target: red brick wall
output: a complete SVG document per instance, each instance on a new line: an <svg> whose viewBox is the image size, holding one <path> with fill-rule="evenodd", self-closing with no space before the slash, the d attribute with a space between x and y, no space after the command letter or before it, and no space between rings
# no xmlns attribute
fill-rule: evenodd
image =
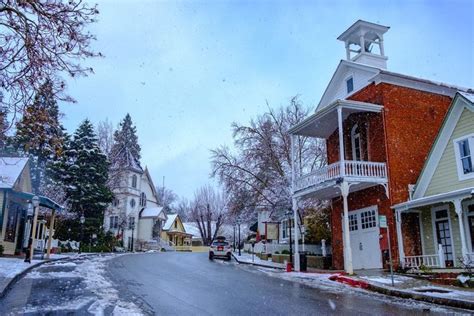
<svg viewBox="0 0 474 316"><path fill-rule="evenodd" d="M380 186L349 194L349 209L354 210L378 204L379 215L386 215L389 224L394 262L398 262L398 250L395 223L393 213L389 206L408 200L408 184L415 184L434 140L438 132L451 101L449 97L384 83L376 85L372 84L349 98L353 100L384 105L383 114L355 115L347 120L344 125L346 159L351 159L350 146L350 130L355 121L366 120L369 127L368 142L368 149L370 161L387 161L389 181L390 199L386 199L384 189ZM338 269L343 268L341 215L342 209L342 202L340 198L333 200L332 222L333 266ZM327 139L328 163L339 161L338 144L338 132L336 131ZM387 242L385 229L382 229L381 249L386 248Z"/></svg>

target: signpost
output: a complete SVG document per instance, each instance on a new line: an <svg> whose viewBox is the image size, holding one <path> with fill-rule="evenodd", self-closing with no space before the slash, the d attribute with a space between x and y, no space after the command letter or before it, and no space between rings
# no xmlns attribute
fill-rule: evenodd
<svg viewBox="0 0 474 316"><path fill-rule="evenodd" d="M391 281L393 287L394 285L394 281L393 266L391 248L390 234L389 229L387 223L387 219L385 215L379 215L379 227L382 228L386 228L387 230L388 247L389 255L389 263L390 267Z"/></svg>

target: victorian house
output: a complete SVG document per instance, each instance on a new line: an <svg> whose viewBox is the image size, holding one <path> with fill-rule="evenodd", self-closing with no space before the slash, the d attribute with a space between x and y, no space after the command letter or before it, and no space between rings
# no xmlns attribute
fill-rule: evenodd
<svg viewBox="0 0 474 316"><path fill-rule="evenodd" d="M387 263L389 244L396 263L404 253L399 250L399 224L392 207L408 200L410 193L419 176L456 92L468 90L446 84L427 80L387 70L387 56L384 49L384 36L390 27L358 20L337 38L345 45L346 59L340 61L314 113L289 130L294 145L299 137L313 137L325 139L327 149L327 166L309 173L299 170L297 152L293 149L293 208L297 210L298 200L310 197L330 201L333 207L331 216L333 267L352 273L354 269L382 268ZM298 243L294 245L298 252Z"/></svg>
<svg viewBox="0 0 474 316"><path fill-rule="evenodd" d="M147 168L143 169L138 161L128 150L124 150L121 154L123 158L120 166L116 168L112 168L113 177L116 178L113 191L115 197L114 200L107 210L104 217L104 230L113 232L122 242L125 248L130 251L136 250L138 244L143 245L150 241L154 241L159 240L162 227L167 218L165 213L162 208L158 204L158 198L156 190Z"/></svg>

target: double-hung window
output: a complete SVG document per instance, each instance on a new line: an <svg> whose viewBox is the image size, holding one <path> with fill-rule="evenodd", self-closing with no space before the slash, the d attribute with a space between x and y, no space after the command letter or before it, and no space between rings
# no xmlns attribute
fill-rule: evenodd
<svg viewBox="0 0 474 316"><path fill-rule="evenodd" d="M474 134L471 134L454 140L454 147L456 159L457 168L459 180L463 180L467 179L474 178Z"/></svg>
<svg viewBox="0 0 474 316"><path fill-rule="evenodd" d="M117 229L118 227L118 216L110 216L110 229Z"/></svg>

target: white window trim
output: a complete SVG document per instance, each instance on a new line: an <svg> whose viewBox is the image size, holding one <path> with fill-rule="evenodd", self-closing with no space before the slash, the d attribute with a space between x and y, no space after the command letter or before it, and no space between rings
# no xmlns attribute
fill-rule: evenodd
<svg viewBox="0 0 474 316"><path fill-rule="evenodd" d="M471 240L474 236L471 236L468 219L469 213L469 209L468 211L469 206L474 205L474 199L470 199L472 200L463 201L462 204L464 225L465 235L467 240L466 240L469 252L473 252L474 250L472 246ZM473 214L471 215L474 215L474 211Z"/></svg>
<svg viewBox="0 0 474 316"><path fill-rule="evenodd" d="M352 155L352 159L355 161L363 161L362 152L362 141L359 124L356 124L352 127L351 132L351 137ZM356 158L355 143L355 139L358 138L359 140L359 152L360 160L357 160ZM359 133L355 134L355 131L358 127L359 129Z"/></svg>
<svg viewBox="0 0 474 316"><path fill-rule="evenodd" d="M470 179L474 179L474 172L468 173L469 174L464 174L462 167L461 158L458 144L460 141L468 139L469 146L471 157L471 163L474 168L474 133L466 135L453 140L453 144L454 148L456 164L458 176L459 181Z"/></svg>
<svg viewBox="0 0 474 316"><path fill-rule="evenodd" d="M443 220L441 219L436 219L435 215L436 215L436 211L447 210L447 217L450 231L451 243L453 258L453 266L457 265L456 264L456 260L455 243L453 235L453 232L451 218L451 212L450 205L448 204L442 204L444 205L435 206L431 208L432 229L433 235L433 240L434 244L435 254L438 254L438 243L437 239L438 239L436 227L436 221L439 220Z"/></svg>
<svg viewBox="0 0 474 316"><path fill-rule="evenodd" d="M354 80L354 76L351 74L350 76L346 77L344 81L345 83L345 89L346 95L348 95L352 94L355 90ZM350 91L348 91L348 85L347 87L348 82L351 78L352 80L352 90Z"/></svg>

